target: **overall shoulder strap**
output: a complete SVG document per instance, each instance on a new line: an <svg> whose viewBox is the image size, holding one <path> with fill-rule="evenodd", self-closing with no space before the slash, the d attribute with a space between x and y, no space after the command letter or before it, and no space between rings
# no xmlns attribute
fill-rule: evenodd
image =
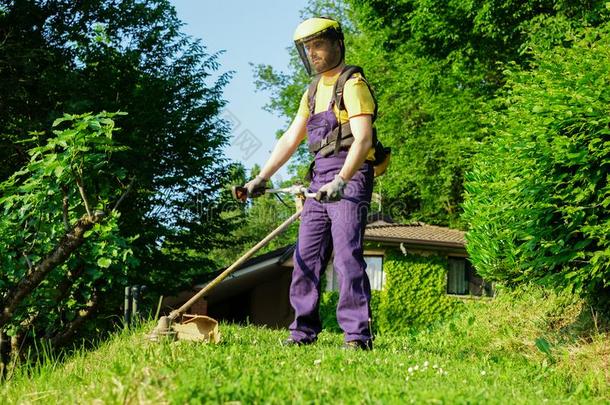
<svg viewBox="0 0 610 405"><path fill-rule="evenodd" d="M315 110L315 99L317 91L317 87L319 82L321 78L321 75L317 75L312 81L309 86L308 89L308 104L310 115L311 116L312 116Z"/></svg>

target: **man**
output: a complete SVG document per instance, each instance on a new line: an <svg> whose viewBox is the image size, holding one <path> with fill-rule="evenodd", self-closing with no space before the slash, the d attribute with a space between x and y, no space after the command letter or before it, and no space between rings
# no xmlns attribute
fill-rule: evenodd
<svg viewBox="0 0 610 405"><path fill-rule="evenodd" d="M246 184L249 195L260 195L268 180L293 154L302 140L306 137L311 151L316 152L311 172L311 191L316 193L316 199L307 199L304 204L294 258L294 268L290 290L290 301L295 311L295 320L290 326L290 335L284 345L302 345L314 343L321 328L319 316L320 283L321 277L334 250L334 266L340 278L340 296L337 308L337 319L345 335L344 349L372 349L372 339L370 325L370 284L365 271L366 265L363 255L363 238L373 185L373 116L375 112L375 102L367 84L359 72L347 79L343 88L343 106L336 106L334 86L345 66L344 58L345 54L344 38L338 22L327 18L311 18L301 23L295 31L294 40L306 69L310 75L316 75L312 84L302 97L298 112L289 128L278 141L270 157L257 177ZM320 147L333 133L336 138L340 124L344 135L348 135L350 139L329 145L333 149L332 153L323 153Z"/></svg>

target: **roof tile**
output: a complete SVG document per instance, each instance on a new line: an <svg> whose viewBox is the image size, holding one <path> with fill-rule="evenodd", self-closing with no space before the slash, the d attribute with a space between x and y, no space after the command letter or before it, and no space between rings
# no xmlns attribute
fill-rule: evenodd
<svg viewBox="0 0 610 405"><path fill-rule="evenodd" d="M437 242L450 244L458 246L465 247L465 232L458 230L444 227L429 225L422 223L404 224L388 223L381 221L367 225L365 232L365 239L379 240L379 238L410 242L415 242L420 241L426 243Z"/></svg>

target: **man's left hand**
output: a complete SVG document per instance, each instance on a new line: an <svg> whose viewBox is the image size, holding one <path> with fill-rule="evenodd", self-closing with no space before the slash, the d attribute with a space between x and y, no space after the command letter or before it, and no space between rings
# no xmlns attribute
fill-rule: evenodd
<svg viewBox="0 0 610 405"><path fill-rule="evenodd" d="M339 175L335 175L334 180L324 185L320 188L316 194L315 199L319 202L334 202L342 200L344 190L347 184Z"/></svg>

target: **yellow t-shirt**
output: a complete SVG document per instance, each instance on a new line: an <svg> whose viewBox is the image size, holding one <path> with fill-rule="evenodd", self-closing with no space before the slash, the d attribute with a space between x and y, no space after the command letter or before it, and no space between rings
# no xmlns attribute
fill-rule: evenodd
<svg viewBox="0 0 610 405"><path fill-rule="evenodd" d="M365 114L374 115L375 103L371 93L361 74L357 73L345 82L343 98L346 110L340 111L336 105L333 108L335 114L341 124L347 123L351 117ZM340 73L330 78L322 77L317 86L314 114L316 114L327 110L333 96L333 91L334 85L340 74ZM301 99L297 115L307 118L309 117L309 109L308 90L306 90ZM367 160L374 160L374 147L372 147L367 156Z"/></svg>

